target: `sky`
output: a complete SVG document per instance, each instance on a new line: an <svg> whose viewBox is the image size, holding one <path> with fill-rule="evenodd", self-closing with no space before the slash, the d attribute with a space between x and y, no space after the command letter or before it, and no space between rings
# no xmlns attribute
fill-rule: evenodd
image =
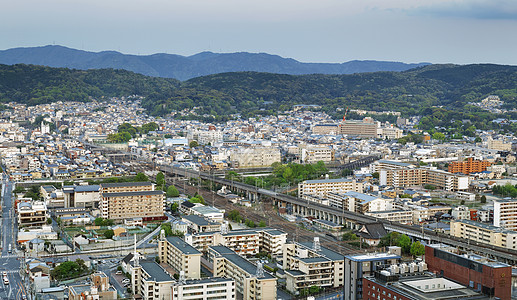
<svg viewBox="0 0 517 300"><path fill-rule="evenodd" d="M353 60L377 60L463 64L474 63L492 63L517 65L517 1L512 0L252 0L18 0L14 1L2 1L0 12L0 49L49 45L53 44L91 51L113 50L129 54L145 54L162 53L190 55L204 51L221 52L264 52L292 58L304 62L343 62Z"/></svg>

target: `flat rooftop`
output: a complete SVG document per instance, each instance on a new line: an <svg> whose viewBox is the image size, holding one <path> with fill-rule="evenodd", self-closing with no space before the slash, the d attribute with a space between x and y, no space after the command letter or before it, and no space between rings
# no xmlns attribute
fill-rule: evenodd
<svg viewBox="0 0 517 300"><path fill-rule="evenodd" d="M402 258L398 255L390 253L385 252L383 253L372 253L353 255L349 255L345 256L346 258L351 260L360 262L363 261L379 261L389 259L398 259Z"/></svg>

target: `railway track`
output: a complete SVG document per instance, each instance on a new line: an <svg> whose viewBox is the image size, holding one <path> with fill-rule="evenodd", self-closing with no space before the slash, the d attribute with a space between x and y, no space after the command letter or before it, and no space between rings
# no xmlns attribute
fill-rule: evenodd
<svg viewBox="0 0 517 300"><path fill-rule="evenodd" d="M260 204L251 208L233 204L226 199L209 190L196 186L179 184L175 184L178 190L183 193L189 195L194 195L196 192L202 196L207 204L212 205L227 212L233 210L237 210L243 218L251 220L257 223L264 220L268 227L276 228L288 233L288 239L300 242L312 242L315 237L319 237L321 245L344 255L355 253L359 253L360 251L344 242L327 237L324 233L314 232L301 227L296 223L290 222L279 216L274 206L269 202L260 202ZM169 184L173 184L173 180L167 180Z"/></svg>

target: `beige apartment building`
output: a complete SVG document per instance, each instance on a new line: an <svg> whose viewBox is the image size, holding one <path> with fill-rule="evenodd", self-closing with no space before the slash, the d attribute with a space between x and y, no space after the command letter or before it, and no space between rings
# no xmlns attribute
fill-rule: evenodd
<svg viewBox="0 0 517 300"><path fill-rule="evenodd" d="M183 283L180 282L172 286L172 300L231 300L236 299L235 284L235 280L228 278L214 277L216 278L209 278L197 280L187 280Z"/></svg>
<svg viewBox="0 0 517 300"><path fill-rule="evenodd" d="M487 143L487 148L490 149L502 151L511 151L512 145L511 143L507 143L503 141L505 140L495 140L490 137L489 136Z"/></svg>
<svg viewBox="0 0 517 300"><path fill-rule="evenodd" d="M40 201L32 201L28 202L22 202L18 203L17 210L17 218L19 227L38 227L46 224L47 216L47 208L44 202Z"/></svg>
<svg viewBox="0 0 517 300"><path fill-rule="evenodd" d="M365 215L371 216L376 218L383 219L393 222L397 222L403 224L413 224L413 211L411 210L387 210L385 211L381 211L365 212Z"/></svg>
<svg viewBox="0 0 517 300"><path fill-rule="evenodd" d="M281 162L281 156L280 149L273 147L240 147L233 150L230 155L230 160L233 164L239 168L269 167L276 162Z"/></svg>
<svg viewBox="0 0 517 300"><path fill-rule="evenodd" d="M287 233L276 229L266 228L260 229L248 229L231 231L226 233L216 232L202 232L195 234L185 236L185 241L198 250L207 253L209 246L225 246L238 254L245 256L249 256L254 255L260 252L266 252L274 255L278 255L282 253L282 245L286 243L287 237Z"/></svg>
<svg viewBox="0 0 517 300"><path fill-rule="evenodd" d="M283 245L283 266L286 276L286 287L288 291L295 294L299 294L300 290L314 286L336 288L344 285L344 256L337 253L326 248L319 246L319 241L316 237L314 243L295 243Z"/></svg>
<svg viewBox="0 0 517 300"><path fill-rule="evenodd" d="M338 124L332 123L326 123L328 124L322 123L324 124L315 124L312 129L312 133L314 134L325 135L336 135L340 133Z"/></svg>
<svg viewBox="0 0 517 300"><path fill-rule="evenodd" d="M452 220L450 224L450 234L453 236L472 240L473 241L492 245L509 249L517 249L517 231L508 230L498 227L469 220Z"/></svg>
<svg viewBox="0 0 517 300"><path fill-rule="evenodd" d="M312 164L316 163L320 161L326 162L330 162L334 160L334 150L331 146L319 145L301 145L298 149L298 156L301 163L308 164Z"/></svg>
<svg viewBox="0 0 517 300"><path fill-rule="evenodd" d="M164 192L154 190L154 184L150 182L126 182L122 183L104 183L99 186L100 200L99 207L101 211L101 216L106 219L120 220L138 218L142 218L148 220L163 218L164 214Z"/></svg>
<svg viewBox="0 0 517 300"><path fill-rule="evenodd" d="M100 208L102 217L106 219L119 220L137 218L141 217L147 219L160 218L164 216L164 191L138 191L136 192L126 192L102 193L101 196Z"/></svg>
<svg viewBox="0 0 517 300"><path fill-rule="evenodd" d="M160 262L170 265L177 273L184 272L186 278L191 279L200 279L200 262L202 253L180 238L172 235L171 237L161 238L158 244L158 251L160 259Z"/></svg>
<svg viewBox="0 0 517 300"><path fill-rule="evenodd" d="M378 126L377 122L375 122L370 118L365 118L360 121L350 120L344 121L339 124L339 133L342 135L349 135L362 137L366 137L377 138L377 130Z"/></svg>
<svg viewBox="0 0 517 300"><path fill-rule="evenodd" d="M302 182L298 184L298 196L305 199L305 195L311 196L324 197L331 193L344 193L349 191L353 191L361 193L363 190L363 184L354 180L350 179L342 178L337 179L331 179L311 180L307 180Z"/></svg>
<svg viewBox="0 0 517 300"><path fill-rule="evenodd" d="M384 160L382 163L378 164L380 185L385 185L399 187L404 187L419 186L429 184L448 191L466 190L469 186L469 177L464 175L454 174L441 170L429 168L417 168L403 163L397 162L390 163Z"/></svg>
<svg viewBox="0 0 517 300"><path fill-rule="evenodd" d="M343 210L361 213L365 213L371 211L384 211L392 200L393 199L386 199L373 196L353 191L348 191L345 193L329 193L325 196L329 199L329 205L337 208Z"/></svg>
<svg viewBox="0 0 517 300"><path fill-rule="evenodd" d="M155 187L154 183L150 182L124 182L120 183L104 183L100 184L99 191L101 193L108 193L125 192L148 191L154 191Z"/></svg>
<svg viewBox="0 0 517 300"><path fill-rule="evenodd" d="M213 263L213 277L219 277L232 278L235 282L237 294L241 294L237 298L245 300L277 300L277 278L264 271L261 265L255 265L243 257L237 254L226 246L210 246L208 252L208 261Z"/></svg>

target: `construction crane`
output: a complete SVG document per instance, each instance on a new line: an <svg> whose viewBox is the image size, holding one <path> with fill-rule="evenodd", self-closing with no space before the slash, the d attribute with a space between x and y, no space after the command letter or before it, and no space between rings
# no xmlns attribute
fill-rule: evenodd
<svg viewBox="0 0 517 300"><path fill-rule="evenodd" d="M343 117L343 123L346 119L346 117L349 110L348 106L345 111L345 113Z"/></svg>

